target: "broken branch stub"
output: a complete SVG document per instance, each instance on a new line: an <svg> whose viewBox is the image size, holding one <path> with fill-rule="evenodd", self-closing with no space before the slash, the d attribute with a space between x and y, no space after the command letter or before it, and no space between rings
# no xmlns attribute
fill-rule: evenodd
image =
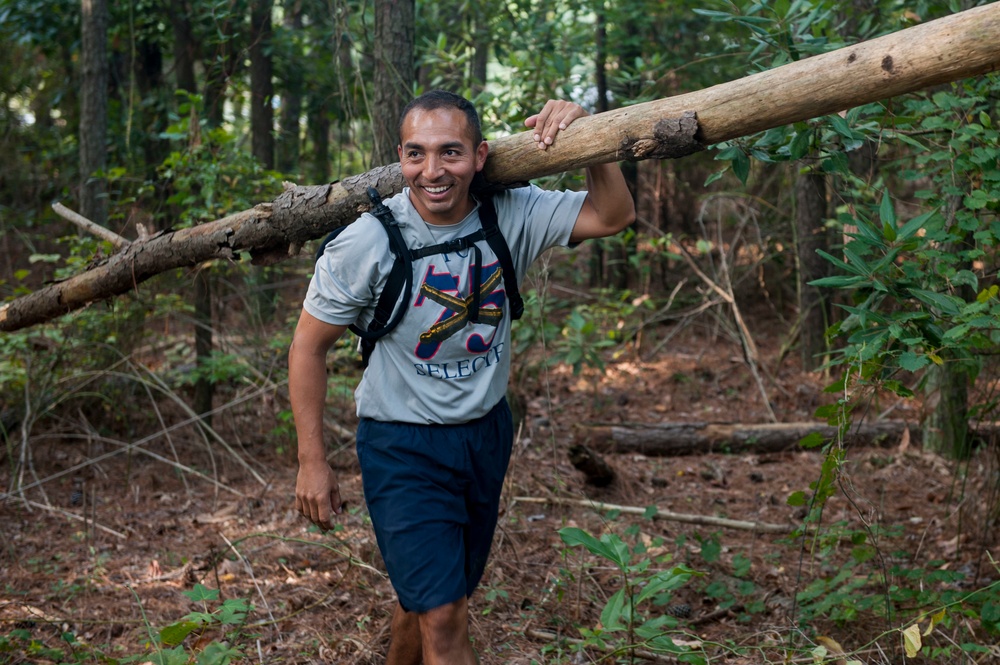
<svg viewBox="0 0 1000 665"><path fill-rule="evenodd" d="M654 124L651 137L634 138L627 136L623 139L619 148L619 155L622 160L637 161L651 159L672 159L684 157L703 150L707 147L699 139L699 128L696 112L686 111L679 117L670 117L661 119Z"/></svg>

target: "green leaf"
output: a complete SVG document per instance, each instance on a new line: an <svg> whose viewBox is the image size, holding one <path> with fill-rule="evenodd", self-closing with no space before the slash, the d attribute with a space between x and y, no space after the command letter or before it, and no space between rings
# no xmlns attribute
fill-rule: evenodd
<svg viewBox="0 0 1000 665"><path fill-rule="evenodd" d="M745 186L749 175L750 167L750 161L748 156L741 149L732 160L732 166L734 174L738 177Z"/></svg>
<svg viewBox="0 0 1000 665"><path fill-rule="evenodd" d="M968 195L964 197L963 202L966 208L973 210L980 210L986 207L991 201L991 199L987 193L980 189L981 190L975 190Z"/></svg>
<svg viewBox="0 0 1000 665"><path fill-rule="evenodd" d="M203 651L196 656L195 665L226 665L235 659L240 659L243 655L240 651L230 646L213 641L205 647Z"/></svg>
<svg viewBox="0 0 1000 665"><path fill-rule="evenodd" d="M599 539L577 527L565 527L559 531L561 539L571 546L582 545L592 553L616 564L621 568L628 565L628 548L618 537L611 534L606 534Z"/></svg>
<svg viewBox="0 0 1000 665"><path fill-rule="evenodd" d="M841 268L860 276L868 278L868 274L860 270L849 263L844 262L843 260L833 256L824 250L818 249L815 252L839 268Z"/></svg>
<svg viewBox="0 0 1000 665"><path fill-rule="evenodd" d="M946 331L944 335L944 340L959 340L968 334L972 327L969 323L958 325Z"/></svg>
<svg viewBox="0 0 1000 665"><path fill-rule="evenodd" d="M987 303L991 299L997 297L998 293L1000 293L1000 287L993 285L987 289L983 289L977 296L977 302L983 304Z"/></svg>
<svg viewBox="0 0 1000 665"><path fill-rule="evenodd" d="M951 279L951 283L956 286L969 286L974 291L978 291L979 287L978 276L970 270L964 269L957 272Z"/></svg>
<svg viewBox="0 0 1000 665"><path fill-rule="evenodd" d="M708 176L705 181L703 185L706 187L711 184L718 180L728 171L728 167L727 167L713 173Z"/></svg>
<svg viewBox="0 0 1000 665"><path fill-rule="evenodd" d="M926 356L909 351L907 351L900 354L899 361L899 366L903 369L911 372L915 372L927 366L931 362Z"/></svg>
<svg viewBox="0 0 1000 665"><path fill-rule="evenodd" d="M923 228L931 217L937 214L937 209L915 217L910 220L901 228L897 231L897 238L901 240L908 240L919 231L919 229Z"/></svg>
<svg viewBox="0 0 1000 665"><path fill-rule="evenodd" d="M845 256L848 260L850 264L854 266L862 274L869 276L871 273L871 268L866 261L860 257L857 253L850 249L849 247L845 246L843 250Z"/></svg>
<svg viewBox="0 0 1000 665"><path fill-rule="evenodd" d="M822 278L808 282L809 285L820 288L855 288L870 283L869 279L862 275L857 275L853 276L834 276Z"/></svg>
<svg viewBox="0 0 1000 665"><path fill-rule="evenodd" d="M810 149L813 132L811 128L798 131L792 140L789 148L790 152L790 156L792 160L798 160L807 155Z"/></svg>
<svg viewBox="0 0 1000 665"><path fill-rule="evenodd" d="M914 392L897 380L888 380L883 382L883 387L897 395L906 398L910 398L914 396Z"/></svg>
<svg viewBox="0 0 1000 665"><path fill-rule="evenodd" d="M886 190L883 194L879 210L879 218L884 224L895 225L896 221L896 216L891 196L889 194Z"/></svg>
<svg viewBox="0 0 1000 665"><path fill-rule="evenodd" d="M162 643L168 646L176 646L182 643L190 633L199 628L202 625L193 621L181 621L165 627L160 631L159 636Z"/></svg>
<svg viewBox="0 0 1000 665"><path fill-rule="evenodd" d="M811 432L799 441L800 446L807 449L819 447L823 445L827 442L827 438L819 432Z"/></svg>
<svg viewBox="0 0 1000 665"><path fill-rule="evenodd" d="M198 582L191 591L181 592L192 601L197 602L213 601L219 598L219 590L215 589L210 589Z"/></svg>
<svg viewBox="0 0 1000 665"><path fill-rule="evenodd" d="M673 590L682 586L691 579L696 572L685 566L677 566L670 570L661 571L652 576L635 601L636 605L653 596Z"/></svg>
<svg viewBox="0 0 1000 665"><path fill-rule="evenodd" d="M709 538L702 541L701 546L701 556L706 562L711 563L718 560L721 553L721 544L714 538Z"/></svg>
<svg viewBox="0 0 1000 665"><path fill-rule="evenodd" d="M845 119L838 115L834 114L826 117L835 132L845 138L850 139L855 139L855 133Z"/></svg>
<svg viewBox="0 0 1000 665"><path fill-rule="evenodd" d="M40 262L49 263L57 263L62 257L58 254L36 254L38 253L29 255L28 261L32 264Z"/></svg>
<svg viewBox="0 0 1000 665"><path fill-rule="evenodd" d="M605 631L612 631L623 630L627 626L622 622L623 617L628 620L630 612L627 611L626 602L625 589L623 588L617 591L608 601L601 613L601 623Z"/></svg>
<svg viewBox="0 0 1000 665"><path fill-rule="evenodd" d="M883 223L883 234L885 238L888 242L894 242L897 236L896 227L888 223Z"/></svg>
<svg viewBox="0 0 1000 665"><path fill-rule="evenodd" d="M708 17L715 21L728 21L734 18L732 14L725 12L715 10L711 10L699 8L691 8L693 13Z"/></svg>
<svg viewBox="0 0 1000 665"><path fill-rule="evenodd" d="M955 297L923 289L910 288L909 291L912 295L925 304L938 309L944 314L954 316L959 314L960 311L958 303L962 302Z"/></svg>
<svg viewBox="0 0 1000 665"><path fill-rule="evenodd" d="M789 495L786 501L787 505L794 507L800 507L806 505L807 501L807 497L805 491L796 491Z"/></svg>

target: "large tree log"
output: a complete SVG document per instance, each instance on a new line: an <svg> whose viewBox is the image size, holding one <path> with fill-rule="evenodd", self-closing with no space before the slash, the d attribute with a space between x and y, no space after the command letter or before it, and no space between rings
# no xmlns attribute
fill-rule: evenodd
<svg viewBox="0 0 1000 665"><path fill-rule="evenodd" d="M674 158L689 154L702 146L842 110L935 85L995 71L1000 65L1000 3L994 3L704 90L623 108L575 121L546 152L538 150L528 132L493 140L484 175L492 184L511 185L552 174L611 161ZM369 207L364 190L373 185L384 198L401 190L403 183L397 164L327 185L292 187L274 201L198 227L166 233L133 244L84 273L0 306L0 330L11 331L40 323L98 300L127 292L146 279L166 270L214 259L232 259L239 253L250 252L257 262L272 262L298 252L303 243L350 222Z"/></svg>
<svg viewBox="0 0 1000 665"><path fill-rule="evenodd" d="M692 423L662 423L658 424L641 424L599 425L582 428L576 435L577 442L595 451L603 453L637 453L649 456L674 456L720 452L734 453L741 452L765 453L800 449L799 443L808 435L818 434L828 441L837 437L837 428L817 423L776 423L754 424ZM890 447L898 445L907 437L915 444L920 444L920 428L901 421L882 421L851 426L844 439L845 445L856 447ZM976 438L987 440L1000 434L1000 423L980 423L974 428Z"/></svg>

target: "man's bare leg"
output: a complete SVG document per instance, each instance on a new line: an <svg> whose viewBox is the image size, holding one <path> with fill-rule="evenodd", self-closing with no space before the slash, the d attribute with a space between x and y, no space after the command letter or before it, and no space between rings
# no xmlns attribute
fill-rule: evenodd
<svg viewBox="0 0 1000 665"><path fill-rule="evenodd" d="M423 657L424 665L476 665L475 655L469 640L468 625L468 601L464 597L459 600L419 615L420 636L423 647Z"/></svg>
<svg viewBox="0 0 1000 665"><path fill-rule="evenodd" d="M390 629L390 644L385 665L419 665L422 661L422 648L419 615L415 613L406 611L397 603L392 619Z"/></svg>

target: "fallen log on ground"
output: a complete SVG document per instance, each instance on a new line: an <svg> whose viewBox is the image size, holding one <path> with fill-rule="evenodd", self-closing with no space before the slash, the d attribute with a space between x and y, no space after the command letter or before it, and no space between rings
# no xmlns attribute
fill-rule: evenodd
<svg viewBox="0 0 1000 665"><path fill-rule="evenodd" d="M485 169L486 180L498 186L510 186L543 176L612 161L677 158L711 144L929 87L1000 69L1000 3L980 7L703 90L614 110L575 121L546 152L538 149L529 131L493 141ZM166 270L218 259L232 260L247 252L259 263L271 263L299 253L304 243L352 221L369 206L365 188L374 187L384 198L401 190L403 182L398 163L335 183L315 186L292 186L275 200L197 227L159 233L135 242L122 242L122 250L77 275L0 306L0 331L13 331L50 320L93 302L136 289L141 282Z"/></svg>
<svg viewBox="0 0 1000 665"><path fill-rule="evenodd" d="M778 452L799 449L801 440L810 435L822 437L823 441L833 441L838 435L838 428L820 423L725 424L701 423L623 424L586 426L580 429L575 438L579 444L601 453L635 453L651 456L676 456L717 452ZM915 444L919 444L921 437L920 427L901 421L882 421L851 426L844 439L844 445L852 447L891 447L899 444L908 429L910 440ZM988 423L969 427L975 436L983 439L1000 434L1000 424Z"/></svg>

